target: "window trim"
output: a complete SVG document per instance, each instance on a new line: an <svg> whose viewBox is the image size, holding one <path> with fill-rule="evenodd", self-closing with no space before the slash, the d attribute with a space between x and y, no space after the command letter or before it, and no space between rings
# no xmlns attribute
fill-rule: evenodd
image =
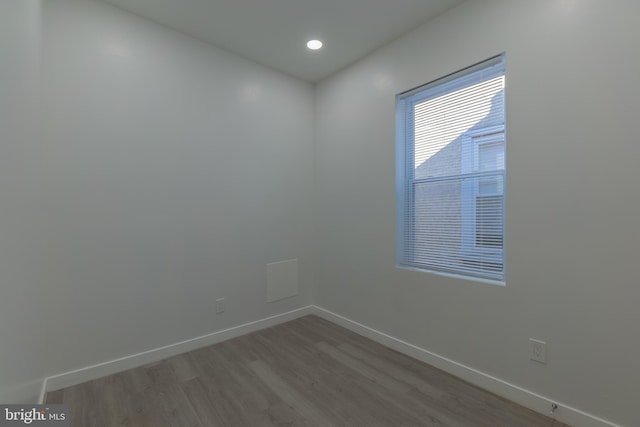
<svg viewBox="0 0 640 427"><path fill-rule="evenodd" d="M466 77L470 83L477 80L470 75L479 71L483 73L483 80L505 75L505 54L503 53L415 88L396 95L396 208L396 267L461 279L504 286L506 278L505 257L505 234L506 216L505 211L506 187L506 171L502 170L467 174L461 172L460 177L468 178L501 173L503 185L502 192L503 214L502 247L497 254L495 248L477 248L495 254L501 269L496 275L488 271L471 271L453 266L431 265L421 262L415 262L415 244L411 241L415 236L411 231L415 226L415 217L408 210L415 196L413 189L417 182L427 182L437 180L432 178L415 180L414 138L409 133L414 132L413 115L408 113L414 105L453 91L451 82L456 81L456 86L464 86ZM480 256L481 251L475 251L476 259L469 252L459 259L467 261L492 262L484 256ZM479 130L478 134L488 134L487 128L495 128L501 130L506 152L506 130L504 125L492 126ZM442 178L454 179L455 175L449 175ZM473 135L477 132L473 131L469 135Z"/></svg>

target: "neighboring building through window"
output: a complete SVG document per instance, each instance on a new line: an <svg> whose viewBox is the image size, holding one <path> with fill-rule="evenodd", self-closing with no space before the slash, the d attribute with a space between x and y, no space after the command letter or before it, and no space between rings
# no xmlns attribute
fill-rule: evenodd
<svg viewBox="0 0 640 427"><path fill-rule="evenodd" d="M505 105L504 98L505 76L504 54L397 96L397 180L398 186L397 261L400 266L486 279L504 282L504 242L505 136Z"/></svg>

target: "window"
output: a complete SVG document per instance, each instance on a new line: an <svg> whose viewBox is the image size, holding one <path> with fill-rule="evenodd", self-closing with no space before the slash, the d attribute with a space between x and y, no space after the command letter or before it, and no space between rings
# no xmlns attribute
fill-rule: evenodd
<svg viewBox="0 0 640 427"><path fill-rule="evenodd" d="M504 54L397 96L397 262L399 266L504 282L504 232L505 146L505 75Z"/></svg>

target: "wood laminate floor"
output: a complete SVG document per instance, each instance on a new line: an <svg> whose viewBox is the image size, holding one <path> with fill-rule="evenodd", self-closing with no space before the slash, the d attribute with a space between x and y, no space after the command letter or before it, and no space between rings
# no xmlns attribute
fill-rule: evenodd
<svg viewBox="0 0 640 427"><path fill-rule="evenodd" d="M71 427L101 427L130 426L134 427L285 426L354 426L358 427L397 426L513 427L546 426L560 427L565 425L475 387L428 365L394 351L315 316L309 316L148 365L47 394L47 403L64 403L70 405Z"/></svg>

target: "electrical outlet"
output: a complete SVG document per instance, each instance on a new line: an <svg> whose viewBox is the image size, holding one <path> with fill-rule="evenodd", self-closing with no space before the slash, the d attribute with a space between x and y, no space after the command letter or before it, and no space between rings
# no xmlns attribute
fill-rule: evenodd
<svg viewBox="0 0 640 427"><path fill-rule="evenodd" d="M215 310L216 314L220 314L224 313L225 309L224 302L225 301L224 298L220 298L215 300Z"/></svg>
<svg viewBox="0 0 640 427"><path fill-rule="evenodd" d="M530 359L540 363L547 364L547 355L546 342L545 342L531 338L530 340Z"/></svg>

